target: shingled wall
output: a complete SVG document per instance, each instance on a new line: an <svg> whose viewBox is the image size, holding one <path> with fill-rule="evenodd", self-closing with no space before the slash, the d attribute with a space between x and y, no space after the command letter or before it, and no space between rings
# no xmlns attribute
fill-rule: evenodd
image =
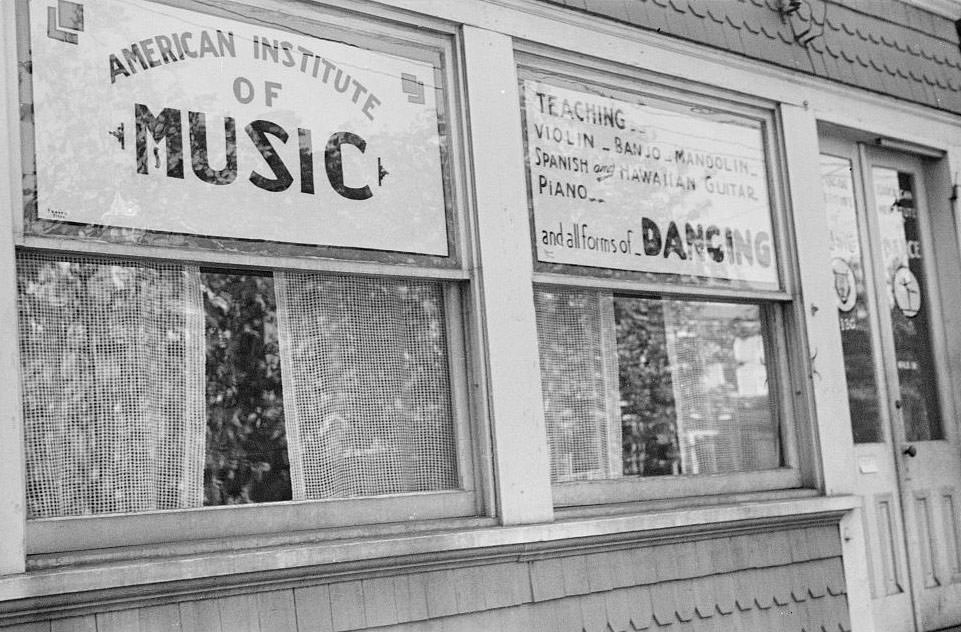
<svg viewBox="0 0 961 632"><path fill-rule="evenodd" d="M88 604L90 612L42 619L34 612L30 621L3 628L10 632L337 632L368 630L456 632L469 631L597 632L668 629L675 632L706 630L741 630L745 632L844 632L850 630L838 528L830 525L806 527L638 547L607 545L603 550L532 553L494 561L452 564L432 569L393 568L361 577L327 576L319 568L315 577L287 586L251 587L201 599L172 595L143 604Z"/></svg>
<svg viewBox="0 0 961 632"><path fill-rule="evenodd" d="M799 11L788 14L781 12L782 0L541 0L713 47L801 72L955 113L961 114L961 52L958 35L953 21L893 0L846 0L843 4L824 0L802 0Z"/></svg>

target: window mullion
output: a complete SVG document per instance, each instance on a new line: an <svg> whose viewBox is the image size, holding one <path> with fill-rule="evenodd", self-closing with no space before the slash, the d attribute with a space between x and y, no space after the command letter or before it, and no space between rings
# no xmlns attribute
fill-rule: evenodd
<svg viewBox="0 0 961 632"><path fill-rule="evenodd" d="M816 416L816 430L803 423L798 424L800 458L805 485L816 485L822 482L828 493L851 493L854 480L852 465L855 461L850 423L846 406L838 407L837 402L846 401L844 368L830 259L828 230L824 220L824 202L820 179L816 121L813 112L795 106L781 105L784 138L785 170L791 174L790 198L800 286L804 297L786 314L789 328L795 328L791 338L795 347L790 352L795 388L794 404L800 418L804 419L803 411L812 409ZM833 447L819 456L814 452L817 444ZM799 388L805 381L814 388ZM801 346L804 339L808 341L808 347Z"/></svg>
<svg viewBox="0 0 961 632"><path fill-rule="evenodd" d="M487 368L499 514L503 524L539 522L553 517L547 446L540 383L530 260L530 236L521 135L518 86L511 38L480 29L465 26L463 35L477 215L476 229L479 259L480 306L488 351Z"/></svg>

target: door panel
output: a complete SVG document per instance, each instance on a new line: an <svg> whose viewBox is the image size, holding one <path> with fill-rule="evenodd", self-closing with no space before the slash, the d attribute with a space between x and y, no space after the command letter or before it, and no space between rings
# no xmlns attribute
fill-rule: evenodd
<svg viewBox="0 0 961 632"><path fill-rule="evenodd" d="M908 554L910 582L917 622L921 630L934 630L961 623L961 584L955 581L947 552L956 544L955 514L945 512L948 505L943 501L945 488L952 490L961 487L961 462L956 424L944 424L944 419L954 419L953 399L944 386L952 384L945 347L942 312L944 307L936 282L938 266L954 266L957 271L957 253L938 259L935 236L931 234L924 187L924 168L919 159L864 147L862 151L871 238L874 265L885 381L887 386L890 425Z"/></svg>
<svg viewBox="0 0 961 632"><path fill-rule="evenodd" d="M961 526L958 521L957 488L951 487L943 487L940 492L942 524L946 547L944 560L947 570L947 578L953 583L961 582Z"/></svg>

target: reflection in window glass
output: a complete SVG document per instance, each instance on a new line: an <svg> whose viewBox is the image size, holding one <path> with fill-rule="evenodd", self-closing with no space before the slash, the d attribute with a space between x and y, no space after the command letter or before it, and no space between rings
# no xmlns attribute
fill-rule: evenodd
<svg viewBox="0 0 961 632"><path fill-rule="evenodd" d="M768 387L760 306L614 296L610 291L541 287L535 291L545 411L551 448L553 482L615 478L626 475L649 476L739 472L775 468L781 463L777 427Z"/></svg>
<svg viewBox="0 0 961 632"><path fill-rule="evenodd" d="M872 342L871 322L869 316L863 262L861 251L851 162L847 159L822 155L820 161L828 228L830 236L830 249L834 288L836 296L853 436L856 443L883 442Z"/></svg>
<svg viewBox="0 0 961 632"><path fill-rule="evenodd" d="M436 282L353 277L313 273L238 273L202 270L190 265L20 253L18 257L18 297L25 426L28 516L34 518L190 508L211 505L352 497L450 489L457 487L443 286Z"/></svg>
<svg viewBox="0 0 961 632"><path fill-rule="evenodd" d="M205 271L200 274L204 303L206 373L206 449L204 479L204 505L215 505L290 500L291 492L284 419L283 396L273 276L268 274L235 274Z"/></svg>
<svg viewBox="0 0 961 632"><path fill-rule="evenodd" d="M935 440L943 438L936 384L936 376L930 338L928 311L926 307L926 278L923 262L924 250L921 241L918 213L914 198L913 176L909 173L882 167L874 167L871 171L881 238L884 275L890 307L902 411L907 441Z"/></svg>

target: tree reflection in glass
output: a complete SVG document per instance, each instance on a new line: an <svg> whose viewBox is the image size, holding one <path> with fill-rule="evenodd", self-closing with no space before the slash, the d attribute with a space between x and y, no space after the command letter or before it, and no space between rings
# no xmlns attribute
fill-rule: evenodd
<svg viewBox="0 0 961 632"><path fill-rule="evenodd" d="M539 287L535 292L545 413L552 458L552 481L557 482L617 477L728 473L776 468L781 464L776 415L769 393L761 306L757 305L616 296L608 290Z"/></svg>
<svg viewBox="0 0 961 632"><path fill-rule="evenodd" d="M216 271L201 271L205 319L206 373L206 449L204 479L204 505L214 505L291 500L291 490L284 418L284 412L273 274L253 273L236 274Z"/></svg>

